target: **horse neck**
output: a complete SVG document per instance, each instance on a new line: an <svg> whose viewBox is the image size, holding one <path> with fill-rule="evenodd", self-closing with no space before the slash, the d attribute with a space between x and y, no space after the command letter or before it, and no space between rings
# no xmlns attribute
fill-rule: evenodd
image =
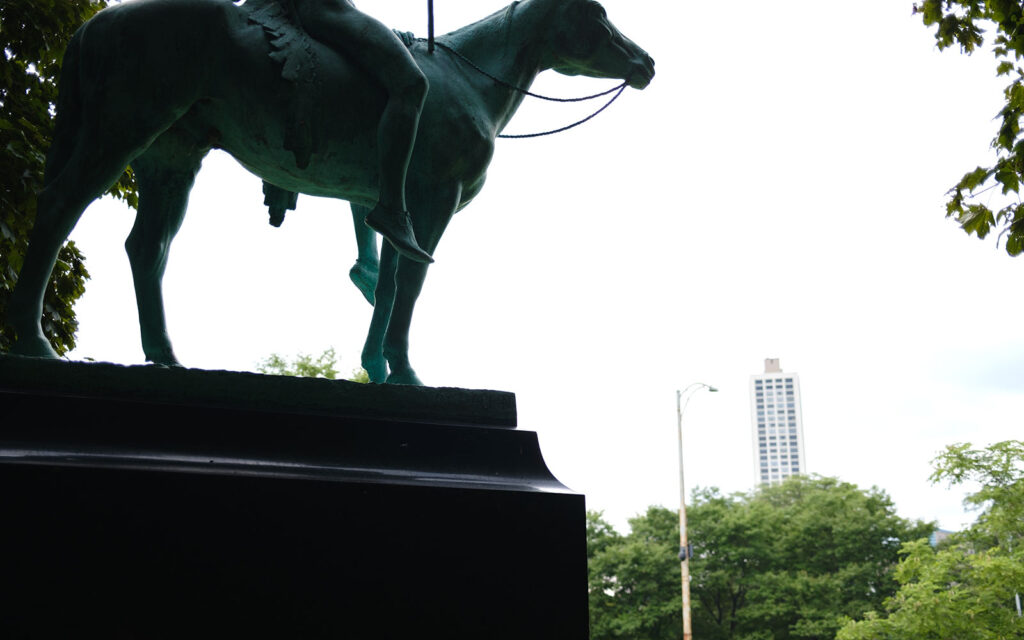
<svg viewBox="0 0 1024 640"><path fill-rule="evenodd" d="M440 40L492 75L520 89L527 90L542 70L541 61L544 57L543 25L546 16L541 3L528 1L516 3L482 20L444 36ZM475 78L480 91L494 116L500 131L516 111L524 97L522 93L500 85L473 70L467 70L467 76Z"/></svg>

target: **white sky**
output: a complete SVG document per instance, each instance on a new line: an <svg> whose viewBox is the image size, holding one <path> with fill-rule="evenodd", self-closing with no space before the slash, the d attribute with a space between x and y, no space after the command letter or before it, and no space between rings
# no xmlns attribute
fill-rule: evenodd
<svg viewBox="0 0 1024 640"><path fill-rule="evenodd" d="M753 482L747 379L771 356L801 376L808 470L889 491L903 516L933 519L954 530L974 518L960 509L962 491L929 485L930 461L945 444L969 440L979 445L1023 435L1020 416L1024 393L1024 298L1019 294L1024 263L966 235L943 216L945 191L966 171L989 161L1002 85L989 54L939 53L907 0L869 0L853 5L815 0L742 0L728 4L606 0L612 22L656 59L658 74L646 92L628 91L608 110L579 130L533 141L499 141L486 188L471 206L456 216L437 252L416 312L411 339L413 364L427 385L511 390L517 393L521 429L536 430L551 471L619 527L650 504L678 504L675 390L697 380L717 385L721 393L696 395L685 416L687 484L746 491ZM356 367L371 310L347 280L355 249L347 203L303 196L280 230L269 227L259 182L220 152L209 155L192 194L190 213L174 245L165 284L170 329L178 356L190 367L246 370L268 354L337 348L343 371ZM143 360L124 241L134 216L121 204L105 199L89 209L72 237L85 252L93 278L78 309L81 325L76 356L134 364ZM426 35L422 0L364 1L359 6L390 25ZM509 125L509 133L548 129L571 122L590 109L530 104ZM435 16L441 34L504 6L491 0L438 0ZM581 95L614 83L545 74L534 89L557 95Z"/></svg>

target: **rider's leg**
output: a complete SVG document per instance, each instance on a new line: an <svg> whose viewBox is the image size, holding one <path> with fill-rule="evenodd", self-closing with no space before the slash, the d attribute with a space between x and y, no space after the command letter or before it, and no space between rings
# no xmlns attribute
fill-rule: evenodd
<svg viewBox="0 0 1024 640"><path fill-rule="evenodd" d="M382 85L388 94L388 101L381 116L377 134L380 189L378 205L366 217L367 224L384 235L402 255L419 262L432 262L431 257L418 246L408 218L405 191L406 176L417 132L420 114L428 88L427 81L405 46L393 32L375 19L359 11L347 0L305 0L297 4L302 25L311 36L336 48L347 56Z"/></svg>

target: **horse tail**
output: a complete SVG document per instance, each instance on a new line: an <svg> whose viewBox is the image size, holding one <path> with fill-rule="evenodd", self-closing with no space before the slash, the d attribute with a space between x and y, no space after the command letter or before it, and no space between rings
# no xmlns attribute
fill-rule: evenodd
<svg viewBox="0 0 1024 640"><path fill-rule="evenodd" d="M74 33L64 53L58 85L58 94L55 123L52 142L46 158L44 177L44 186L48 185L63 170L75 148L82 122L81 78L78 62L82 52L82 35L85 30L85 25Z"/></svg>

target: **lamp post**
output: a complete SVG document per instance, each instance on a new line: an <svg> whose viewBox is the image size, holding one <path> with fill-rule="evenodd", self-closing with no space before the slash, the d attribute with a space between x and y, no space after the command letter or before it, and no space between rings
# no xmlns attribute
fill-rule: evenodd
<svg viewBox="0 0 1024 640"><path fill-rule="evenodd" d="M694 394L701 389L706 389L710 392L718 392L717 388L701 382L695 382L681 390L677 390L677 431L678 437L680 500L679 514L680 528L680 550L679 555L681 567L683 640L692 640L691 610L690 603L690 580L689 571L690 547L688 543L685 498L684 463L683 454L682 421L683 412ZM685 394L685 402L682 400Z"/></svg>

